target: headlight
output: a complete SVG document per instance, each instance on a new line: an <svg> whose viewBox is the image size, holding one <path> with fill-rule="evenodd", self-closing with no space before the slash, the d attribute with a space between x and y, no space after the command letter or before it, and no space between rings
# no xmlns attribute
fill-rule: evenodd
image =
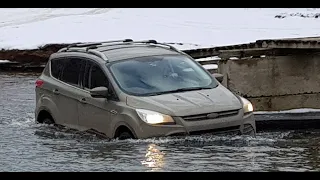
<svg viewBox="0 0 320 180"><path fill-rule="evenodd" d="M242 97L240 97L241 100L243 104L243 109L245 114L248 113L253 112L253 107L252 103L248 101L248 100Z"/></svg>
<svg viewBox="0 0 320 180"><path fill-rule="evenodd" d="M155 125L158 124L174 124L174 121L172 117L167 115L166 115L156 112L148 110L140 109L136 109L136 111L139 117L145 122L149 124Z"/></svg>

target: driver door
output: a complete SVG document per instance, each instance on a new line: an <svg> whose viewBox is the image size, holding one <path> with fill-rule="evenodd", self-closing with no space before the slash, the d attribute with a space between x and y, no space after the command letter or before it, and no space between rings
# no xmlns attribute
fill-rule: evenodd
<svg viewBox="0 0 320 180"><path fill-rule="evenodd" d="M83 85L84 91L82 95L79 100L78 106L79 114L79 126L86 130L92 130L100 132L106 134L109 126L110 122L111 113L110 113L112 105L110 101L105 98L93 98L90 94L90 90L96 87L105 87L109 88L109 82L107 77L100 66L96 63L92 61L87 60L86 66L83 78Z"/></svg>

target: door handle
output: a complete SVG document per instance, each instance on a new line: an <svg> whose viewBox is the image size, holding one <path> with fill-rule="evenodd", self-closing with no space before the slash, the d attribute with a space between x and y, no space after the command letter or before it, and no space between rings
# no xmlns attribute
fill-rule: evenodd
<svg viewBox="0 0 320 180"><path fill-rule="evenodd" d="M87 102L85 98L81 98L80 101L80 103L86 104Z"/></svg>
<svg viewBox="0 0 320 180"><path fill-rule="evenodd" d="M54 89L53 92L55 95L59 95L60 94L58 90L59 89Z"/></svg>

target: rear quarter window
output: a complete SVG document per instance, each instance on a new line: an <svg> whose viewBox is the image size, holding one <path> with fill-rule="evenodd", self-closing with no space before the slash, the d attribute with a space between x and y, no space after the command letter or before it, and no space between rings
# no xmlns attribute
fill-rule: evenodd
<svg viewBox="0 0 320 180"><path fill-rule="evenodd" d="M51 72L52 76L64 82L75 86L79 86L80 74L81 74L84 63L84 60L76 58L63 58L61 59L55 59L51 61Z"/></svg>
<svg viewBox="0 0 320 180"><path fill-rule="evenodd" d="M63 69L63 62L61 60L57 59L53 59L52 61L51 59L51 73L53 77L60 80L60 75Z"/></svg>

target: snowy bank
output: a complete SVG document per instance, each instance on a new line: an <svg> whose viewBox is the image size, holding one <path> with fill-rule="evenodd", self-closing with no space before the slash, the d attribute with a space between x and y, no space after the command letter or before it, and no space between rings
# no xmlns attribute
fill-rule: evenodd
<svg viewBox="0 0 320 180"><path fill-rule="evenodd" d="M315 8L299 8L295 9L285 8L268 8L264 9L260 8L225 8L192 9L158 8L144 8L140 9L132 8L119 9L105 8L72 8L68 9L64 8L0 8L0 48L7 49L34 49L46 44L55 43L65 43L97 41L130 38L135 40L148 39L155 39L161 42L182 43L173 45L180 49L192 49L203 47L220 46L252 42L259 39L280 38L311 36L320 36L319 18L305 18L301 16L293 16L294 13L311 14L310 17L314 17L320 11ZM284 18L276 17L280 15Z"/></svg>
<svg viewBox="0 0 320 180"><path fill-rule="evenodd" d="M302 108L300 109L295 109L280 111L258 111L253 113L256 114L282 114L286 113L284 114L289 114L289 113L291 114L306 113L319 112L320 114L320 109L303 108Z"/></svg>
<svg viewBox="0 0 320 180"><path fill-rule="evenodd" d="M0 63L10 63L12 61L6 60L0 60Z"/></svg>

